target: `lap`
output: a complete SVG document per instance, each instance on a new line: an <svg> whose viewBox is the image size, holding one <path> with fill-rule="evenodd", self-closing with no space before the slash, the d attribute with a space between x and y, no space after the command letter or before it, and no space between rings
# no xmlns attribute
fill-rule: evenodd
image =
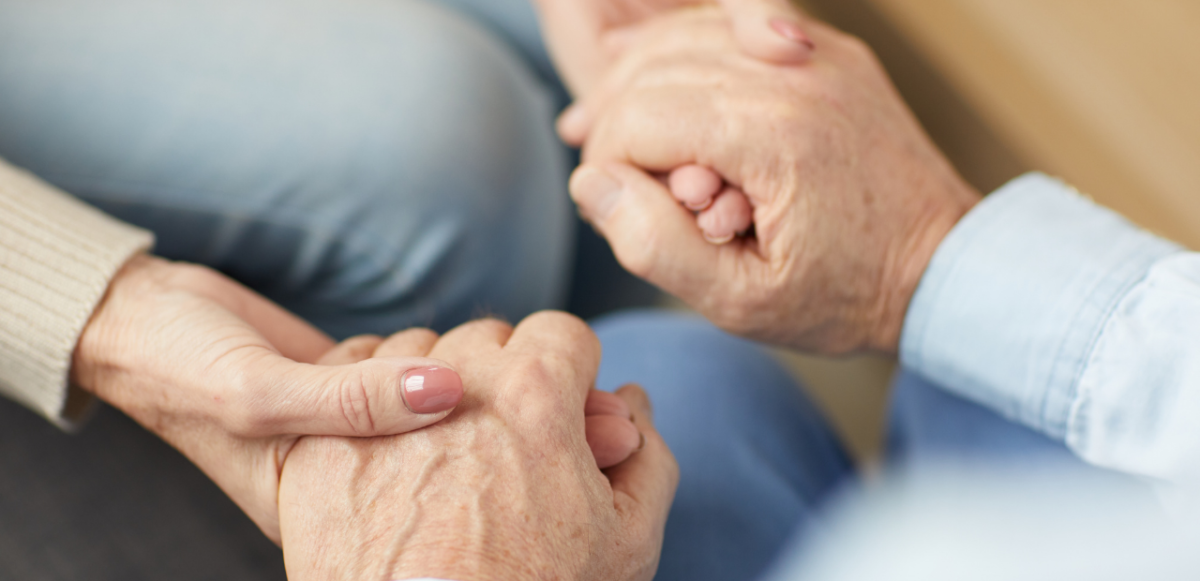
<svg viewBox="0 0 1200 581"><path fill-rule="evenodd" d="M775 558L787 540L804 524L813 524L826 497L852 474L850 462L817 409L790 376L768 353L750 342L728 336L701 319L670 314L643 312L604 318L594 325L605 350L596 386L610 391L630 381L645 387L654 406L656 426L680 462L681 482L669 517L658 580L729 581L756 579Z"/></svg>
<svg viewBox="0 0 1200 581"><path fill-rule="evenodd" d="M413 324L451 325L477 313L494 312L514 318L559 302L570 255L571 224L566 188L566 154L554 135L552 91L512 48L478 23L436 3L414 0L286 0L148 1L29 0L0 6L0 154L109 212L155 230L164 256L216 266L338 335L390 331Z"/></svg>
<svg viewBox="0 0 1200 581"><path fill-rule="evenodd" d="M1036 475L1040 473L1069 474L1129 490L1140 496L1149 496L1152 490L1145 483L1127 475L1091 465L1080 458L1064 444L1027 427L1013 422L978 404L959 397L920 375L901 369L893 382L892 389L887 463L894 472L919 473L930 471L969 478L973 475L1009 471L1017 474Z"/></svg>

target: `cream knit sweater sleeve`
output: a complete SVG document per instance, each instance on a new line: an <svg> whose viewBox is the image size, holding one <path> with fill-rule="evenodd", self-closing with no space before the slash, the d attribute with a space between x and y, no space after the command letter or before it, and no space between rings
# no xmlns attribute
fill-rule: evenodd
<svg viewBox="0 0 1200 581"><path fill-rule="evenodd" d="M109 281L133 254L149 249L154 239L149 232L118 222L33 176L0 160L0 393L36 411L64 429L74 428L90 407L91 398L79 389L67 387L73 350L95 307L105 294Z"/></svg>

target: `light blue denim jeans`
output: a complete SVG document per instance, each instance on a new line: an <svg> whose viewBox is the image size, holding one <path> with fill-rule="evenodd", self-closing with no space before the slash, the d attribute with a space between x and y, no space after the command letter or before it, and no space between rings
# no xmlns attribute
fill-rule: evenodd
<svg viewBox="0 0 1200 581"><path fill-rule="evenodd" d="M573 223L566 187L569 157L552 129L561 100L526 0L7 0L0 2L0 155L117 217L155 231L159 255L217 267L338 337L367 332L386 333L418 324L444 329L474 316L493 314L516 320L535 310L562 305L572 251Z"/></svg>

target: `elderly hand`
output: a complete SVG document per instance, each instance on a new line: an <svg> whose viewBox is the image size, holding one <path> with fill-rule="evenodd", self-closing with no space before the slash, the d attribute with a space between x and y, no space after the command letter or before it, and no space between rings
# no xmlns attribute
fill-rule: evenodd
<svg viewBox="0 0 1200 581"><path fill-rule="evenodd" d="M536 0L547 44L567 85L576 96L587 95L601 78L614 58L621 50L626 36L647 18L685 6L721 4L730 20L741 47L748 55L770 62L801 62L807 58L812 44L805 33L803 22L787 0ZM582 137L575 139L571 133L565 133L564 138L576 144Z"/></svg>
<svg viewBox="0 0 1200 581"><path fill-rule="evenodd" d="M615 394L590 388L584 407L586 439L599 468L604 469L617 465L641 449L645 442L633 422L632 411L626 401ZM427 354L438 339L437 333L429 329L419 328L410 328L386 339L373 335L356 336L343 341L322 356L318 363L325 365L343 365L357 363L372 357L401 357Z"/></svg>
<svg viewBox="0 0 1200 581"><path fill-rule="evenodd" d="M734 333L797 348L835 354L861 350L895 352L907 305L937 245L979 197L959 176L922 131L869 49L861 42L811 20L807 28L816 47L809 62L798 66L775 66L743 56L715 10L682 10L648 24L599 88L581 104L597 117L584 151L585 164L574 174L570 189L584 216L607 238L624 267L686 301L718 325ZM753 208L754 236L719 247L705 242L693 216L644 171L664 172L692 163L712 168L728 183L746 193Z"/></svg>
<svg viewBox="0 0 1200 581"><path fill-rule="evenodd" d="M334 345L328 337L272 303L218 273L202 267L168 262L147 255L133 258L112 281L108 293L84 331L74 356L72 381L120 409L178 449L211 477L274 541L279 542L277 494L283 460L298 436L307 434L361 436L398 434L432 424L446 417L462 396L461 380L447 363L423 357L389 358L333 367L312 365Z"/></svg>
<svg viewBox="0 0 1200 581"><path fill-rule="evenodd" d="M656 568L666 518L678 477L674 459L652 426L649 403L640 388L627 386L618 393L633 409L635 423L645 438L645 449L619 465L601 473L585 441L585 401L597 372L601 350L594 334L579 319L559 313L539 313L512 327L494 320L476 321L452 330L440 339L424 331L408 331L393 337L388 351L431 356L451 362L460 372L468 391L455 414L433 427L401 436L374 439L304 438L295 445L284 467L279 506L289 579L381 580L432 577L470 581L486 579L651 580Z"/></svg>

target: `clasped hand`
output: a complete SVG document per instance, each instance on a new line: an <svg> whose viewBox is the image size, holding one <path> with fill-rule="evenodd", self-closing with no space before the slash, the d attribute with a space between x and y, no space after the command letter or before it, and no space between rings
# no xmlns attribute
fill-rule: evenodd
<svg viewBox="0 0 1200 581"><path fill-rule="evenodd" d="M673 457L653 427L649 402L638 386L623 387L617 394L644 439L644 449L603 473L589 448L587 425L595 397L590 396L600 360L599 340L583 322L566 314L548 312L532 315L514 328L495 320L481 320L458 327L440 338L426 330L409 330L374 346L376 356L431 357L447 362L460 372L467 393L455 413L438 424L401 436L366 439L308 437L295 444L284 466L280 488L281 525L289 578L296 580L441 578L465 581L492 579L650 580L656 569L666 518L678 477ZM330 357L333 363L358 356L334 352ZM348 344L343 351L362 351Z"/></svg>
<svg viewBox="0 0 1200 581"><path fill-rule="evenodd" d="M75 352L72 382L118 408L177 448L220 486L274 542L280 542L278 501L279 477L295 442L303 435L364 437L400 434L444 420L463 397L463 384L453 364L426 356L430 349L403 348L402 339L394 338L380 356L370 357L383 339L365 336L336 346L330 338L273 303L211 269L137 255L118 274L86 327ZM592 465L611 466L627 458L639 445L639 433L630 422L627 403L611 394L593 391L587 397L586 440L596 449ZM428 337L431 331L411 329L401 337Z"/></svg>
<svg viewBox="0 0 1200 581"><path fill-rule="evenodd" d="M858 40L811 19L804 24L815 48L803 63L781 65L750 58L740 51L724 14L713 8L682 9L646 22L629 39L601 82L577 101L569 125L573 137L584 141L584 163L574 174L570 190L583 215L602 233L625 268L680 298L727 331L788 347L827 353L864 351L895 353L909 301L938 244L979 198L934 146L901 99L868 47ZM686 166L703 166L747 197L751 208L755 235L720 246L708 242L695 218L656 177Z"/></svg>

